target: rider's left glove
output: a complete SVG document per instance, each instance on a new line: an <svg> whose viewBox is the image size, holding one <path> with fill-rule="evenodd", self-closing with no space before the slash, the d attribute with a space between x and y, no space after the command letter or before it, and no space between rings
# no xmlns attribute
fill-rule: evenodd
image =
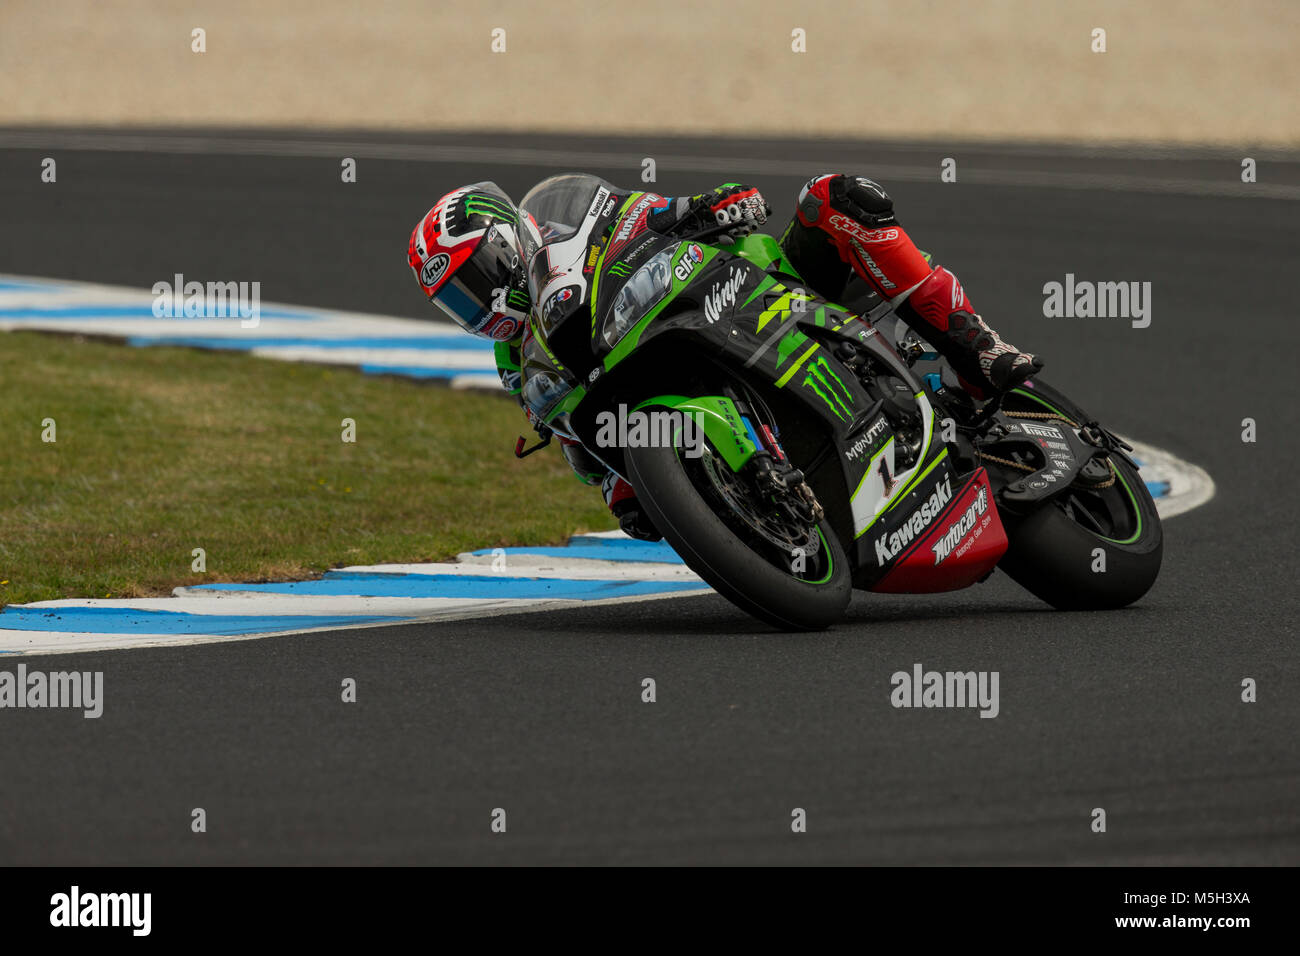
<svg viewBox="0 0 1300 956"><path fill-rule="evenodd" d="M709 193L692 198L702 216L701 229L732 224L730 228L720 234L728 241L733 242L756 231L766 220L772 210L757 188L728 182Z"/></svg>

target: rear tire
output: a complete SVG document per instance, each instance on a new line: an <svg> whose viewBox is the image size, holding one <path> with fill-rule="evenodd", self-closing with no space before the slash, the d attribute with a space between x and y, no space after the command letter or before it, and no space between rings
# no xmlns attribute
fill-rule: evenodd
<svg viewBox="0 0 1300 956"><path fill-rule="evenodd" d="M721 594L747 613L780 629L792 631L824 629L842 618L851 596L850 569L843 548L825 519L817 526L830 564L825 580L817 583L804 580L761 557L713 511L687 474L675 447L628 447L625 452L628 474L641 506L686 564Z"/></svg>
<svg viewBox="0 0 1300 956"><path fill-rule="evenodd" d="M1156 580L1162 563L1163 535L1159 514L1145 484L1134 468L1117 455L1110 458L1116 481L1105 493L1123 497L1114 499L1130 513L1134 527L1123 539L1107 537L1074 521L1062 507L1061 499L1050 500L1008 529L1009 547L999 566L1021 586L1060 610L1107 610L1125 607L1144 597ZM1035 381L1031 392L1071 419L1082 424L1090 417L1056 390ZM1017 397L1014 406L1044 410L1039 404ZM1105 571L1094 570L1098 565L1097 549L1101 548Z"/></svg>

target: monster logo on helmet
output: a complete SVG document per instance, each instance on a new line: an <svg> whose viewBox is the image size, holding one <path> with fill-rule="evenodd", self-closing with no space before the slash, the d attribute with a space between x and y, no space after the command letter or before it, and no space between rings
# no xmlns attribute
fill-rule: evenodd
<svg viewBox="0 0 1300 956"><path fill-rule="evenodd" d="M493 183L483 182L456 189L440 198L413 230L408 249L408 262L430 302L471 333L490 338L509 337L523 326L529 307L518 229L521 215L506 194ZM499 295L499 290L509 290L506 296Z"/></svg>

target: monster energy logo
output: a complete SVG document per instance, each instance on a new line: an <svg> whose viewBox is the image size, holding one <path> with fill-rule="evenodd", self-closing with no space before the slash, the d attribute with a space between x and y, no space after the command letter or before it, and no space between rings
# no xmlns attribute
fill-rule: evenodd
<svg viewBox="0 0 1300 956"><path fill-rule="evenodd" d="M466 215L481 214L494 217L509 223L516 223L517 219L513 210L503 202L489 197L479 196L472 196L467 199L465 207Z"/></svg>
<svg viewBox="0 0 1300 956"><path fill-rule="evenodd" d="M837 374L830 366L825 357L819 355L809 366L801 384L810 387L828 406L838 418L845 419L851 417L852 411L849 406L854 402L854 397Z"/></svg>
<svg viewBox="0 0 1300 956"><path fill-rule="evenodd" d="M621 277L630 274L631 268L629 265L623 262L619 262L612 266L607 272L611 275Z"/></svg>
<svg viewBox="0 0 1300 956"><path fill-rule="evenodd" d="M523 309L527 307L530 301L527 293L512 288L508 293L507 302L512 306Z"/></svg>

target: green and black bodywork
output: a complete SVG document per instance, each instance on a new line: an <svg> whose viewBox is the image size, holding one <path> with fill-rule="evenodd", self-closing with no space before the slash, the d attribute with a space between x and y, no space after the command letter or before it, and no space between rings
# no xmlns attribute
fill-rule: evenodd
<svg viewBox="0 0 1300 956"><path fill-rule="evenodd" d="M727 246L624 228L644 194L627 197L600 227L571 241L582 246L567 276L546 256L534 258L534 311L521 353L522 399L539 421L578 440L612 470L630 480L662 532L693 569L743 608L781 627L824 627L843 612L850 588L872 589L889 575L924 513L981 466L1005 485L1042 465L1026 449L1005 476L979 455L979 410L937 374L917 376L911 365L937 356L893 341L893 320L875 323L812 293L771 236L754 234ZM597 417L621 406L629 410L659 409L690 414L703 425L705 453L700 457L599 444ZM1098 528L1128 537L1130 525L1155 513L1134 473L1131 515L1109 506ZM717 569L745 550L741 568ZM664 497L697 499L688 506Z"/></svg>

